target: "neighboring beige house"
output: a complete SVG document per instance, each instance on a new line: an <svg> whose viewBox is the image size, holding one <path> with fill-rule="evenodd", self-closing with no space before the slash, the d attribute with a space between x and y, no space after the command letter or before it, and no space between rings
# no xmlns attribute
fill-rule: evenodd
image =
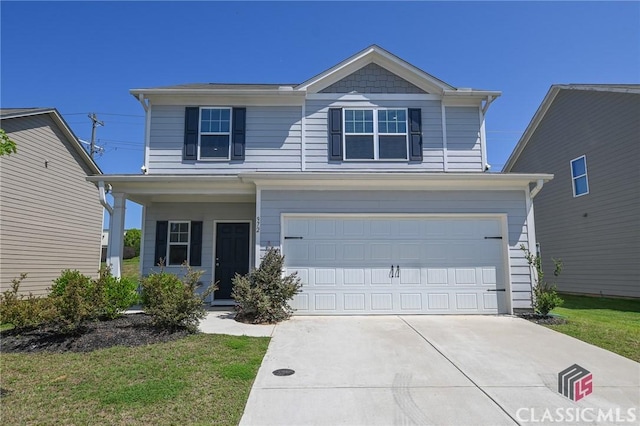
<svg viewBox="0 0 640 426"><path fill-rule="evenodd" d="M23 293L44 294L63 269L76 269L85 274L94 276L99 268L103 211L95 185L85 180L88 175L101 175L100 169L81 146L77 138L55 108L28 108L24 109L0 109L0 126L17 145L18 153L0 157L0 290L5 291L11 284L11 280L23 273L29 274L20 287Z"/></svg>

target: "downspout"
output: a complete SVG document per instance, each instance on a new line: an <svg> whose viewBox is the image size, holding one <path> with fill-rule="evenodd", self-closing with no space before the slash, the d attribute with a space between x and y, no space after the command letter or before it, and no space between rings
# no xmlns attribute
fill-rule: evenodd
<svg viewBox="0 0 640 426"><path fill-rule="evenodd" d="M104 181L98 181L99 196L100 202L109 215L109 240L107 244L107 253L106 255L107 263L110 258L112 249L111 238L112 226L113 210L113 206L109 205L106 199L106 193Z"/></svg>
<svg viewBox="0 0 640 426"><path fill-rule="evenodd" d="M113 210L112 206L107 203L106 199L106 195L107 191L105 189L104 181L99 181L98 184L100 202L102 205L108 212L110 216L113 214Z"/></svg>
<svg viewBox="0 0 640 426"><path fill-rule="evenodd" d="M543 179L539 179L536 184L535 187L530 190L530 196L532 200L538 193L539 193L542 188L544 184L544 180Z"/></svg>

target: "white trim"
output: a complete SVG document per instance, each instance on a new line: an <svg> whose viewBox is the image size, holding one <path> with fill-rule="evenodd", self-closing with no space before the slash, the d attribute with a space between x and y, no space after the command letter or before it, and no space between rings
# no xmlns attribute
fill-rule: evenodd
<svg viewBox="0 0 640 426"><path fill-rule="evenodd" d="M432 94L401 94L391 93L387 94L375 93L354 94L348 93L310 93L312 94L307 94L306 99L311 100L324 100L347 101L392 101L418 101L441 100L443 96Z"/></svg>
<svg viewBox="0 0 640 426"><path fill-rule="evenodd" d="M227 162L231 160L232 141L233 125L233 108L226 106L199 106L198 129L197 161L209 162L210 161L221 162L219 161ZM210 110L229 110L229 132L202 132L201 126L202 122L202 115L203 109ZM228 135L228 153L227 157L201 157L201 137L204 136L217 136Z"/></svg>
<svg viewBox="0 0 640 426"><path fill-rule="evenodd" d="M527 230L527 243L529 252L537 255L537 243L535 225L534 206L530 191L525 189L526 212L527 214L526 220ZM533 303L533 290L535 285L536 275L535 268L529 267L530 273L530 288L531 292L530 297L530 302Z"/></svg>
<svg viewBox="0 0 640 426"><path fill-rule="evenodd" d="M262 189L256 185L256 200L255 198L256 210L255 222L256 232L255 234L254 263L256 269L260 266L261 240L261 201Z"/></svg>
<svg viewBox="0 0 640 426"><path fill-rule="evenodd" d="M170 267L178 267L183 264L170 264L170 249L172 245L177 246L187 246L187 252L186 261L190 264L190 252L191 238L192 220L168 220L167 239L167 247L165 261L165 266ZM188 226L187 235L188 238L186 243L182 242L176 242L172 243L170 239L171 233L171 224L182 224L187 222Z"/></svg>
<svg viewBox="0 0 640 426"><path fill-rule="evenodd" d="M478 110L480 125L480 131L481 157L481 171L485 171L488 164L487 155L486 131L485 128L485 116L482 109L481 105Z"/></svg>
<svg viewBox="0 0 640 426"><path fill-rule="evenodd" d="M144 275L144 258L145 248L146 218L146 206L142 204L142 208L141 236L140 247L139 262L139 273L141 279Z"/></svg>
<svg viewBox="0 0 640 426"><path fill-rule="evenodd" d="M151 122L151 108L152 108L150 100L147 100L147 107L145 110L145 140L144 165L147 169L147 173L149 172L150 162L150 144Z"/></svg>
<svg viewBox="0 0 640 426"><path fill-rule="evenodd" d="M306 102L303 102L301 110L301 149L300 147L301 153L301 171L306 171Z"/></svg>
<svg viewBox="0 0 640 426"><path fill-rule="evenodd" d="M508 222L508 214L505 213L499 214L502 226L501 231L502 231L503 261L503 269L505 288L505 298L507 313L513 314L513 295L511 277L511 267Z"/></svg>
<svg viewBox="0 0 640 426"><path fill-rule="evenodd" d="M498 220L501 225L503 272L503 280L505 287L505 306L507 313L513 314L513 310L510 253L508 226L508 213L291 213L283 212L280 216L280 250L283 251L284 247L285 220L291 218L327 218L338 217L375 219L382 218L403 218L432 219L491 219Z"/></svg>
<svg viewBox="0 0 640 426"><path fill-rule="evenodd" d="M446 111L446 107L442 101L441 104L441 115L442 127L443 149L443 169L445 172L448 171L448 159L447 136L447 132Z"/></svg>
<svg viewBox="0 0 640 426"><path fill-rule="evenodd" d="M306 91L310 93L316 93L367 65L371 63L374 63L386 69L428 93L441 93L445 90L456 90L450 85L425 72L396 56L376 45L372 45L368 47L295 87L293 91Z"/></svg>
<svg viewBox="0 0 640 426"><path fill-rule="evenodd" d="M590 194L589 193L588 171L587 166L586 154L570 160L570 168L571 180L573 196L575 198ZM584 162L585 172L583 175L573 176L573 164L572 163L584 157ZM575 181L581 177L585 177L587 189L586 192L580 194L576 194Z"/></svg>
<svg viewBox="0 0 640 426"><path fill-rule="evenodd" d="M213 219L213 237L212 262L212 269L211 274L212 278L212 282L216 283L216 279L215 275L216 269L216 259L217 255L216 251L217 247L217 225L220 223L249 223L249 248L248 246L249 253L248 266L248 271L252 271L251 264L252 255L253 247L252 249L253 241L253 231L252 220L243 219L241 220L226 220L228 219L219 220ZM210 303L214 305L215 299L215 292L212 292L211 297ZM260 257L256 256L254 253L254 257ZM226 299L220 299L223 300L228 300Z"/></svg>
<svg viewBox="0 0 640 426"><path fill-rule="evenodd" d="M345 107L341 108L342 118L342 136L343 162L404 162L409 161L409 125L408 108L380 107L373 106L369 107ZM374 158L370 159L351 159L347 158L346 147L346 142L347 136L369 136L371 135L373 139L373 150ZM346 128L346 110L353 110L372 111L373 129L373 133L347 133ZM405 133L379 133L379 126L378 111L388 111L390 110L395 111L405 111ZM379 152L380 136L401 136L405 136L406 158L380 158Z"/></svg>

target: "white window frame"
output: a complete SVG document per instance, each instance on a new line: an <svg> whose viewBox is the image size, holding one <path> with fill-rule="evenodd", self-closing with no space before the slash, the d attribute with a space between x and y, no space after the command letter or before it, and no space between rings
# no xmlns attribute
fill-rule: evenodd
<svg viewBox="0 0 640 426"><path fill-rule="evenodd" d="M199 106L198 129L198 160L203 161L230 161L231 155L232 130L233 128L233 108L225 106ZM201 127L202 123L202 114L203 110L215 110L229 110L230 117L229 124L229 132L203 132ZM228 146L228 155L226 158L222 157L201 157L201 137L204 135L228 135L229 139Z"/></svg>
<svg viewBox="0 0 640 426"><path fill-rule="evenodd" d="M367 107L342 107L342 128L344 129L342 137L342 147L344 155L344 161L353 162L361 162L382 161L397 162L408 161L409 157L409 121L408 108ZM379 158L379 136L399 136L404 135L401 133L379 133L378 128L378 112L383 110L405 111L406 121L405 119L406 130L405 132L406 158ZM371 135L373 137L374 151L374 159L351 159L347 158L346 141L347 136L358 136L356 135L365 136ZM373 133L347 133L346 128L346 110L371 110L373 113Z"/></svg>
<svg viewBox="0 0 640 426"><path fill-rule="evenodd" d="M171 246L182 246L186 245L187 249L187 255L186 260L189 264L190 260L190 247L191 243L190 239L191 229L191 221L177 220L168 222L167 239L167 251L165 259L166 259L166 266L181 266L182 264L170 264L170 252ZM187 235L187 242L171 242L171 224L184 224L185 222L188 226Z"/></svg>
<svg viewBox="0 0 640 426"><path fill-rule="evenodd" d="M570 167L572 190L574 198L582 196L589 194L589 188L588 173L586 155L581 156L576 158L570 161ZM584 174L579 175L574 177L573 168L573 163L581 159L584 159L584 166L585 170ZM577 179L582 178L580 177L585 177L586 187L586 192L580 194L576 194L576 187L575 183Z"/></svg>

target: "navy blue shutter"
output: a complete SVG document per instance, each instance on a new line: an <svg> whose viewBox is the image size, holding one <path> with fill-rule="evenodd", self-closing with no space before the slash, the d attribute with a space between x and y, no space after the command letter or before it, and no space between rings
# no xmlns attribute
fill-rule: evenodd
<svg viewBox="0 0 640 426"><path fill-rule="evenodd" d="M189 264L192 266L201 266L202 250L202 241L203 221L192 221L191 224L190 247L190 257Z"/></svg>
<svg viewBox="0 0 640 426"><path fill-rule="evenodd" d="M185 131L183 153L183 160L197 160L198 135L199 125L199 107L186 107L185 112Z"/></svg>
<svg viewBox="0 0 640 426"><path fill-rule="evenodd" d="M329 137L328 145L329 159L335 161L339 161L343 160L342 145L342 108L331 108L329 111L328 123Z"/></svg>
<svg viewBox="0 0 640 426"><path fill-rule="evenodd" d="M421 109L408 109L409 123L409 161L422 161L423 159L422 141L421 120Z"/></svg>
<svg viewBox="0 0 640 426"><path fill-rule="evenodd" d="M165 266L167 263L167 258L166 260L167 252L168 224L168 221L157 221L156 224L155 252L154 261L154 266L160 263L162 258L162 262Z"/></svg>
<svg viewBox="0 0 640 426"><path fill-rule="evenodd" d="M246 108L233 108L232 128L231 155L231 160L245 160L245 145L246 139L245 135L246 131Z"/></svg>

